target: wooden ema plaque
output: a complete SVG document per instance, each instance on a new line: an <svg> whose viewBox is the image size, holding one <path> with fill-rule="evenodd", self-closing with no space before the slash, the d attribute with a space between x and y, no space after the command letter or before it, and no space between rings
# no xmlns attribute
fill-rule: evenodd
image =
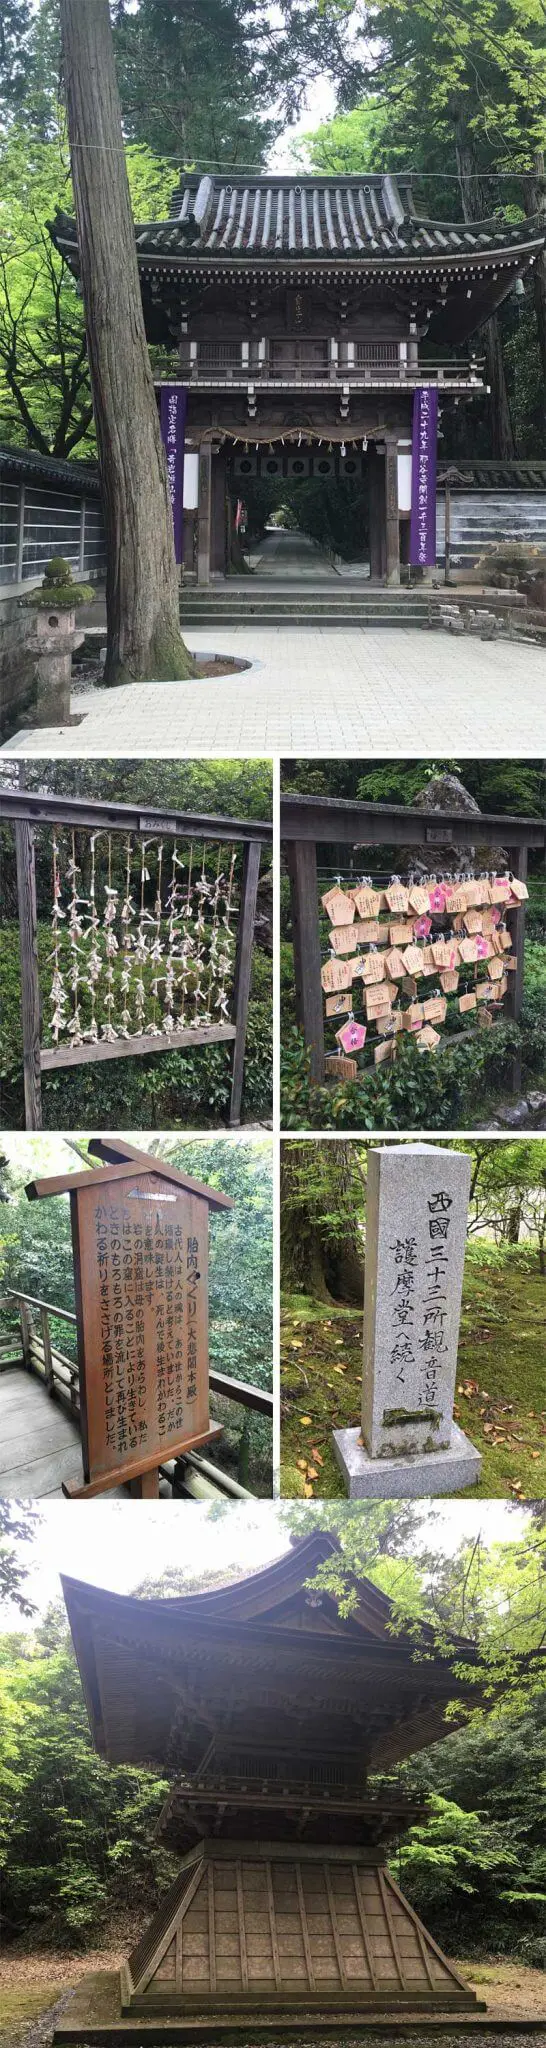
<svg viewBox="0 0 546 2048"><path fill-rule="evenodd" d="M222 1430L209 1419L208 1284L208 1205L232 1206L230 1200L134 1148L109 1143L103 1150L120 1162L100 1170L65 1176L62 1182L37 1182L26 1192L37 1195L69 1191L75 1280L84 1485L62 1488L72 1498L86 1497L140 1479L140 1493L157 1498L159 1465L190 1448L216 1438Z"/></svg>

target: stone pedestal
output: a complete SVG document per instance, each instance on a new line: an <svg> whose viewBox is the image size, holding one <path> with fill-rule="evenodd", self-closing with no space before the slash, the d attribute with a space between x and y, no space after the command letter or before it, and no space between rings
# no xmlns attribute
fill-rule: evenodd
<svg viewBox="0 0 546 2048"><path fill-rule="evenodd" d="M422 1498L429 1494L452 1494L478 1482L481 1468L481 1457L465 1434L453 1422L448 1449L423 1455L372 1458L363 1445L359 1426L333 1431L334 1454L341 1472L349 1499L366 1499Z"/></svg>
<svg viewBox="0 0 546 2048"><path fill-rule="evenodd" d="M38 610L36 617L36 632L38 657L36 667L36 710L34 722L39 725L67 724L70 718L72 656L74 649L82 644L84 633L75 631L75 611L58 609L52 606L51 610Z"/></svg>
<svg viewBox="0 0 546 2048"><path fill-rule="evenodd" d="M453 1414L471 1165L469 1155L424 1144L371 1149L368 1164L362 1406L362 1429L334 1431L334 1450L350 1495L390 1497L453 1490L477 1481L482 1460L454 1424Z"/></svg>

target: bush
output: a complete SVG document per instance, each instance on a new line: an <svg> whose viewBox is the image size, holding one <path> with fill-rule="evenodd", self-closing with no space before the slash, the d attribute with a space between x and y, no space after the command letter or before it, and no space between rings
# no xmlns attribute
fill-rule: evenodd
<svg viewBox="0 0 546 2048"><path fill-rule="evenodd" d="M308 1053L301 1034L295 1026L288 1032L281 1052L282 1122L286 1130L330 1128L367 1131L463 1128L467 1118L471 1121L511 1086L513 1058L521 1054L524 1086L543 1075L545 1051L544 1004L539 996L524 1005L521 1024L508 1022L468 1043L452 1044L448 1055L423 1056L408 1033L403 1035L395 1063L387 1069L363 1071L356 1081L321 1088L311 1083Z"/></svg>
<svg viewBox="0 0 546 2048"><path fill-rule="evenodd" d="M214 1128L228 1117L231 1086L231 1044L219 1044L178 1051L163 1050L144 1056L46 1073L42 1079L44 1129L141 1129ZM5 924L2 933L2 995L0 1029L0 1079L3 1123L13 1128L24 1128L19 927ZM255 946L248 1022L242 1112L244 1122L259 1122L270 1117L272 1085L271 962L268 955ZM39 957L42 987L46 986L46 968L51 949L50 927L39 926Z"/></svg>

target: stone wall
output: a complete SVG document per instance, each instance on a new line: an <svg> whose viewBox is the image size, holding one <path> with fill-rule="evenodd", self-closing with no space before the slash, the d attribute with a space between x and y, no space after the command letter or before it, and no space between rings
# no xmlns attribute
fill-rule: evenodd
<svg viewBox="0 0 546 2048"><path fill-rule="evenodd" d="M13 597L0 596L0 739L4 741L12 737L18 730L35 701L37 687L38 655L36 636L36 615Z"/></svg>

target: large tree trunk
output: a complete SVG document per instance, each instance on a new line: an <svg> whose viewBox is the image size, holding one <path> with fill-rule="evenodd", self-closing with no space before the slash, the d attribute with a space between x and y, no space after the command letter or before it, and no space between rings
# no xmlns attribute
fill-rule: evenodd
<svg viewBox="0 0 546 2048"><path fill-rule="evenodd" d="M546 450L546 253L543 249L537 256L532 272L533 294L541 367L541 392L542 428ZM538 214L544 227L546 223L546 190L544 154L541 150L535 153L534 177L524 181L523 189L525 210L528 218Z"/></svg>
<svg viewBox="0 0 546 2048"><path fill-rule="evenodd" d="M124 153L108 0L60 0L65 88L90 368L101 477L107 549L107 682L183 677L192 673L193 662L180 636L178 582L166 467L144 327L131 207Z"/></svg>
<svg viewBox="0 0 546 2048"><path fill-rule="evenodd" d="M491 451L493 457L503 460L512 460L517 455L505 373L499 316L495 314L484 324L483 333L485 349L487 381L490 387ZM487 205L482 185L478 175L473 145L467 131L464 117L459 108L455 120L455 147L464 218L470 224L487 216Z"/></svg>

